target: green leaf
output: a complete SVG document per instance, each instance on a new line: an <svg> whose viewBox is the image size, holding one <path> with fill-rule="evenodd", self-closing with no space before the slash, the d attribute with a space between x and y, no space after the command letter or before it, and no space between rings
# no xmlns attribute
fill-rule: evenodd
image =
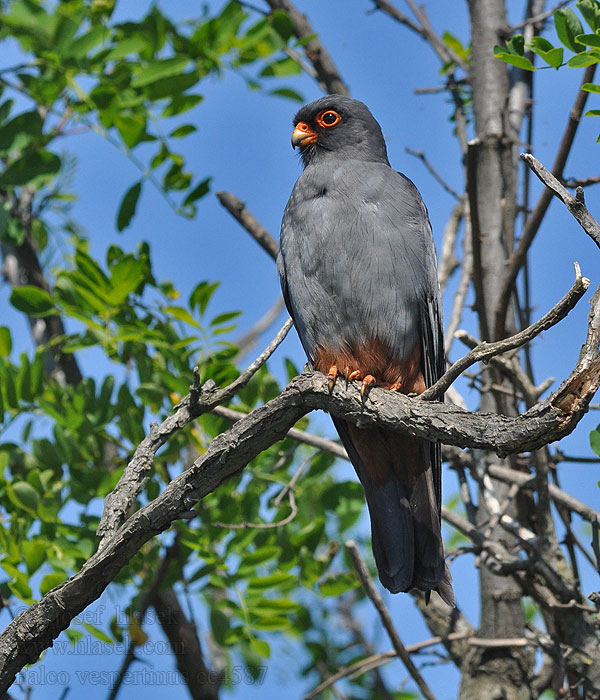
<svg viewBox="0 0 600 700"><path fill-rule="evenodd" d="M190 124L186 124L179 127L172 131L169 135L170 138L181 138L193 132L197 131L197 127Z"/></svg>
<svg viewBox="0 0 600 700"><path fill-rule="evenodd" d="M540 36L534 36L531 40L530 45L532 49L538 49L543 52L548 52L554 48L553 44L545 38Z"/></svg>
<svg viewBox="0 0 600 700"><path fill-rule="evenodd" d="M32 400L31 385L31 366L26 353L22 353L20 357L21 361L21 365L18 371L16 382L18 394L22 400L28 402Z"/></svg>
<svg viewBox="0 0 600 700"><path fill-rule="evenodd" d="M586 67L594 64L600 62L600 56L596 56L595 54L590 51L590 52L579 53L572 57L567 61L567 66L571 68L575 68Z"/></svg>
<svg viewBox="0 0 600 700"><path fill-rule="evenodd" d="M578 53L584 50L584 46L578 43L575 37L579 35L583 34L583 28L579 20L571 8L555 10L554 15L554 19L556 31L559 38L562 43L573 52Z"/></svg>
<svg viewBox="0 0 600 700"><path fill-rule="evenodd" d="M10 113L14 104L14 100L10 99L4 101L0 106L0 125L4 124ZM33 112L36 114L38 112Z"/></svg>
<svg viewBox="0 0 600 700"><path fill-rule="evenodd" d="M596 455L600 456L600 424L596 429L590 432L590 442L592 449L596 454Z"/></svg>
<svg viewBox="0 0 600 700"><path fill-rule="evenodd" d="M550 42L542 37L533 37L530 46L531 50L542 58L546 63L552 67L557 68L562 65L564 50L561 48L554 48Z"/></svg>
<svg viewBox="0 0 600 700"><path fill-rule="evenodd" d="M270 616L268 617L263 617L257 620L253 623L253 627L258 630L267 631L277 631L286 630L290 628L292 624L292 620L282 617Z"/></svg>
<svg viewBox="0 0 600 700"><path fill-rule="evenodd" d="M201 327L198 323L191 315L187 310L181 307L173 306L163 307L163 312L167 313L176 319L184 322L194 327L199 329Z"/></svg>
<svg viewBox="0 0 600 700"><path fill-rule="evenodd" d="M302 103L306 100L301 94L290 88L278 88L267 93L270 95L278 96L293 100Z"/></svg>
<svg viewBox="0 0 600 700"><path fill-rule="evenodd" d="M134 115L122 114L114 118L114 123L118 130L125 144L131 149L140 142L145 133L146 125L146 118L142 115Z"/></svg>
<svg viewBox="0 0 600 700"><path fill-rule="evenodd" d="M39 494L29 483L22 481L18 481L7 485L7 492L11 501L17 506L27 511L35 513L35 510L39 502Z"/></svg>
<svg viewBox="0 0 600 700"><path fill-rule="evenodd" d="M11 334L9 328L5 326L0 326L0 357L7 357L10 355L12 348L12 343Z"/></svg>
<svg viewBox="0 0 600 700"><path fill-rule="evenodd" d="M293 23L285 10L274 10L269 17L270 23L273 28L286 43L294 34Z"/></svg>
<svg viewBox="0 0 600 700"><path fill-rule="evenodd" d="M288 57L271 62L259 73L263 77L285 77L293 75L297 75L301 73L301 67L295 60L289 57Z"/></svg>
<svg viewBox="0 0 600 700"><path fill-rule="evenodd" d="M21 150L28 144L40 138L42 134L43 121L41 115L36 111L20 113L10 121L0 128L0 151L5 152L15 150Z"/></svg>
<svg viewBox="0 0 600 700"><path fill-rule="evenodd" d="M468 58L469 51L468 47L465 47L460 39L448 31L444 31L442 35L442 39L447 46L453 50L456 55L464 59Z"/></svg>
<svg viewBox="0 0 600 700"><path fill-rule="evenodd" d="M162 117L170 117L185 113L205 99L199 95L183 95L179 94L174 96L169 104L164 109L162 113Z"/></svg>
<svg viewBox="0 0 600 700"><path fill-rule="evenodd" d="M584 91L594 93L600 93L600 85L595 84L591 83L584 83L581 88Z"/></svg>
<svg viewBox="0 0 600 700"><path fill-rule="evenodd" d="M31 316L44 316L52 314L56 311L53 301L48 292L38 287L31 285L24 285L13 289L10 298L11 304L17 309Z"/></svg>
<svg viewBox="0 0 600 700"><path fill-rule="evenodd" d="M107 40L110 36L110 31L105 25L97 25L88 32L75 40L67 44L65 54L68 57L72 57L76 59L81 59L85 57L91 49Z"/></svg>
<svg viewBox="0 0 600 700"><path fill-rule="evenodd" d="M19 403L13 373L9 367L5 367L3 371L0 370L0 387L2 390L4 395L6 408L16 410L19 408Z"/></svg>
<svg viewBox="0 0 600 700"><path fill-rule="evenodd" d="M107 61L115 61L123 58L131 54L140 52L149 45L145 39L139 36L125 39L115 44L114 48L111 49L104 59Z"/></svg>
<svg viewBox="0 0 600 700"><path fill-rule="evenodd" d="M321 593L323 597L339 596L351 589L356 588L359 584L359 582L355 575L350 573L340 573L329 576L318 584Z"/></svg>
<svg viewBox="0 0 600 700"><path fill-rule="evenodd" d="M226 635L230 628L230 624L228 616L222 611L213 607L210 612L210 622L213 635L217 643L223 646L226 646Z"/></svg>
<svg viewBox="0 0 600 700"><path fill-rule="evenodd" d="M594 32L600 29L600 4L595 0L579 0L577 3L577 7L589 26Z"/></svg>
<svg viewBox="0 0 600 700"><path fill-rule="evenodd" d="M558 47L546 53L539 53L540 57L549 65L554 68L558 68L562 65L564 53L563 48Z"/></svg>
<svg viewBox="0 0 600 700"><path fill-rule="evenodd" d="M220 284L219 282L210 283L207 281L201 281L194 289L190 295L189 304L191 308L198 308L200 314L204 314L208 304L212 296Z"/></svg>
<svg viewBox="0 0 600 700"><path fill-rule="evenodd" d="M494 46L493 52L497 58L509 64L520 68L524 70L534 71L536 69L528 58L507 52L506 50L499 46Z"/></svg>
<svg viewBox="0 0 600 700"><path fill-rule="evenodd" d="M145 88L145 92L149 99L154 100L158 100L175 96L194 86L199 82L201 75L197 69L189 72L162 79L150 84Z"/></svg>
<svg viewBox="0 0 600 700"><path fill-rule="evenodd" d="M270 658L270 646L266 641L255 638L252 638L249 643L250 647L255 653L264 658Z"/></svg>
<svg viewBox="0 0 600 700"><path fill-rule="evenodd" d="M145 261L136 259L132 256L128 255L118 262L111 270L111 289L107 298L110 304L117 306L123 303L127 298L129 294L135 291L142 281L146 278L147 268Z"/></svg>
<svg viewBox="0 0 600 700"><path fill-rule="evenodd" d="M190 61L189 56L180 56L153 62L144 67L135 77L130 84L134 87L143 87L148 85L161 79L168 78L180 74Z"/></svg>
<svg viewBox="0 0 600 700"><path fill-rule="evenodd" d="M520 56L524 56L524 36L519 34L513 36L510 40L506 42L506 47L509 53Z"/></svg>
<svg viewBox="0 0 600 700"><path fill-rule="evenodd" d="M585 112L584 116L600 116L600 110L589 110Z"/></svg>
<svg viewBox="0 0 600 700"><path fill-rule="evenodd" d="M142 188L142 180L134 184L126 193L123 198L118 212L116 225L119 232L123 231L130 223L135 213L138 201Z"/></svg>
<svg viewBox="0 0 600 700"><path fill-rule="evenodd" d="M81 625L91 634L98 639L104 643L113 645L114 640L103 632L103 631L91 624L81 621Z"/></svg>
<svg viewBox="0 0 600 700"><path fill-rule="evenodd" d="M233 311L231 312L226 312L218 315L210 321L210 326L214 326L221 325L231 320L240 316L242 312L238 311Z"/></svg>
<svg viewBox="0 0 600 700"><path fill-rule="evenodd" d="M253 577L248 580L248 589L263 590L272 588L291 583L296 581L296 577L290 573L281 572L262 577Z"/></svg>
<svg viewBox="0 0 600 700"><path fill-rule="evenodd" d="M30 576L37 571L46 559L46 543L38 538L33 540L24 540L20 545L24 560L26 565L27 571Z"/></svg>
<svg viewBox="0 0 600 700"><path fill-rule="evenodd" d="M211 179L213 178L209 177L200 182L192 191L188 193L183 203L184 207L189 205L206 195L209 192Z"/></svg>
<svg viewBox="0 0 600 700"><path fill-rule="evenodd" d="M40 591L42 595L44 595L51 590L68 579L68 575L64 572L54 572L44 576L40 584Z"/></svg>
<svg viewBox="0 0 600 700"><path fill-rule="evenodd" d="M243 566L252 565L257 565L279 556L282 548L274 545L266 545L258 548L252 552L244 553L242 559Z"/></svg>
<svg viewBox="0 0 600 700"><path fill-rule="evenodd" d="M596 34L580 34L575 37L575 40L581 44L588 46L596 47L600 47L600 36Z"/></svg>
<svg viewBox="0 0 600 700"><path fill-rule="evenodd" d="M57 173L61 166L61 160L57 155L46 150L39 150L27 153L9 165L0 175L0 187L15 187L28 184L34 186L40 185L47 180L53 175Z"/></svg>

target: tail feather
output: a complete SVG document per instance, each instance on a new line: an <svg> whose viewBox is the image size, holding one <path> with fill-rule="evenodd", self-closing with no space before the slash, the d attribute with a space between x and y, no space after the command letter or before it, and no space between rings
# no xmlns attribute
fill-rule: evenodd
<svg viewBox="0 0 600 700"><path fill-rule="evenodd" d="M453 606L454 602L450 573L445 563L438 504L434 486L431 461L433 454L430 444L376 428L360 429L350 423L333 417L335 426L363 485L371 519L372 546L380 580L387 589L394 593L415 588L425 591L436 590L448 605Z"/></svg>

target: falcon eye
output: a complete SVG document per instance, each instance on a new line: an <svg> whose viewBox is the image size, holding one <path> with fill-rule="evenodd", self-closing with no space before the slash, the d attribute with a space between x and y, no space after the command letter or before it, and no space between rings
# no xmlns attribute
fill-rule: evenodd
<svg viewBox="0 0 600 700"><path fill-rule="evenodd" d="M326 110L318 115L316 120L319 125L323 127L331 127L337 125L341 120L340 114L335 111L331 110Z"/></svg>

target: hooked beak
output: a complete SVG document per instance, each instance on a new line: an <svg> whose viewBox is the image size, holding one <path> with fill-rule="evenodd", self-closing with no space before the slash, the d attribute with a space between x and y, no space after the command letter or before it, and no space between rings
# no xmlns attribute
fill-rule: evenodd
<svg viewBox="0 0 600 700"><path fill-rule="evenodd" d="M318 137L318 135L309 125L304 122L299 122L295 127L292 135L291 142L294 149L298 146L303 147L308 145L316 141Z"/></svg>

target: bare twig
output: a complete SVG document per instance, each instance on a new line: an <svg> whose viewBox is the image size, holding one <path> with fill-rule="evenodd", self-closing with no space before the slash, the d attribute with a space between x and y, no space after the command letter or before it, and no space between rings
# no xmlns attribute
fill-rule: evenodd
<svg viewBox="0 0 600 700"><path fill-rule="evenodd" d="M582 188L578 187L576 196L571 195L555 176L551 173L531 154L521 154L521 158L541 181L563 202L569 211L580 224L584 230L594 241L599 248L600 246L600 226L593 216L589 212L585 204Z"/></svg>
<svg viewBox="0 0 600 700"><path fill-rule="evenodd" d="M373 0L375 7L387 14L396 21L406 26L426 40L437 54L444 64L449 62L453 62L467 73L468 71L468 66L463 59L458 56L434 31L423 9L418 7L412 0L407 0L411 10L417 19L419 23L415 22L402 13L392 3L387 0Z"/></svg>
<svg viewBox="0 0 600 700"><path fill-rule="evenodd" d="M222 191L216 193L220 203L246 230L273 259L277 258L279 247L278 243L264 227L260 224L246 207L245 203L231 193Z"/></svg>
<svg viewBox="0 0 600 700"><path fill-rule="evenodd" d="M296 504L295 498L291 488L288 492L289 503L291 511L290 514L281 520L269 523L252 523L245 521L238 523L226 523L219 521L213 521L211 524L221 528L233 530L252 529L263 530L279 528L291 522L296 516L298 512L298 508Z"/></svg>
<svg viewBox="0 0 600 700"><path fill-rule="evenodd" d="M385 606L382 598L375 586L364 562L354 541L349 539L346 543L346 548L352 559L356 571L367 594L377 611L395 650L422 693L427 700L437 700L435 696L412 661L394 626L389 613Z"/></svg>
<svg viewBox="0 0 600 700"><path fill-rule="evenodd" d="M511 35L517 31L523 29L528 26L534 26L544 22L556 12L556 10L560 9L573 2L573 0L563 0L551 9L528 18L521 22L511 26L507 31L507 35Z"/></svg>
<svg viewBox="0 0 600 700"><path fill-rule="evenodd" d="M442 186L442 188L458 201L460 202L462 199L461 195L452 188L441 176L435 169L423 152L424 151L417 151L409 147L406 147L405 151L409 154L421 160L424 165L437 182Z"/></svg>
<svg viewBox="0 0 600 700"><path fill-rule="evenodd" d="M463 218L464 208L462 200L453 209L443 231L441 259L438 268L438 278L441 293L443 293L449 279L460 263L457 258L454 251L459 227Z"/></svg>
<svg viewBox="0 0 600 700"><path fill-rule="evenodd" d="M572 287L562 299L539 320L527 328L511 337L494 343L483 342L476 348L452 365L444 375L431 387L418 397L424 400L434 399L442 395L447 387L463 372L478 361L487 362L494 356L522 346L544 331L553 326L565 317L581 298L589 286L589 279L582 277L578 264L575 262L576 279Z"/></svg>
<svg viewBox="0 0 600 700"><path fill-rule="evenodd" d="M447 356L449 355L458 325L460 323L465 300L472 279L473 267L472 240L470 218L467 204L467 215L465 218L465 230L463 238L463 257L460 278L457 289L453 300L451 313L444 338L445 351Z"/></svg>
<svg viewBox="0 0 600 700"><path fill-rule="evenodd" d="M573 189L580 187L584 187L600 183L600 176L591 176L591 177L579 179L567 179L562 181L562 184L566 187Z"/></svg>
<svg viewBox="0 0 600 700"><path fill-rule="evenodd" d="M235 360L238 361L252 350L258 341L261 334L271 327L284 309L284 302L281 296L277 301L255 324L252 328L234 341L234 343L239 349Z"/></svg>
<svg viewBox="0 0 600 700"><path fill-rule="evenodd" d="M526 260L528 251L538 231L552 198L552 193L549 189L545 189L540 196L522 231L519 241L508 262L494 312L495 338L504 336L504 326L506 314L512 290L519 272ZM587 98L588 93L579 88L553 164L551 173L557 178L561 178ZM586 67L581 84L593 81L596 65Z"/></svg>
<svg viewBox="0 0 600 700"><path fill-rule="evenodd" d="M334 674L313 689L311 692L304 696L302 700L312 700L320 695L325 690L341 679L348 677L357 677L369 670L372 670L394 659L399 658L397 652L393 649L383 652L371 655L346 667L341 668ZM466 633L451 633L445 637L438 636L430 638L414 644L406 645L405 649L409 654L413 654L435 645L445 642L468 639L473 632Z"/></svg>
<svg viewBox="0 0 600 700"><path fill-rule="evenodd" d="M558 487L554 484L550 483L548 487L549 496L558 503L565 506L570 510L580 515L583 519L593 523L600 524L600 513L569 494ZM534 478L528 474L495 464L488 466L488 473L495 478L505 482L518 484L520 488L531 487L535 484Z"/></svg>

